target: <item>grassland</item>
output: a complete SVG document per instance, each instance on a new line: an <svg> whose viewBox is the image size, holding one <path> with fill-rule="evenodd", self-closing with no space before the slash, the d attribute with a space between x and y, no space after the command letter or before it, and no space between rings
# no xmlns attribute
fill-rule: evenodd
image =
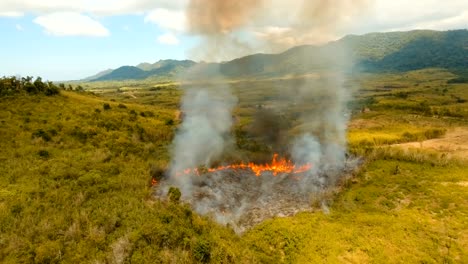
<svg viewBox="0 0 468 264"><path fill-rule="evenodd" d="M468 84L448 82L456 76L444 70L429 69L399 74L362 75L347 81L347 85L354 95L350 105L352 112L348 135L350 153L365 156L366 162L355 177L345 182L331 199L329 214L319 210L290 217L270 219L239 237L231 230L192 212L188 206L174 202L153 200L149 183L151 167L165 167L169 159L170 144L178 124L177 112L182 92L175 83L114 83L82 84L95 93L63 91L57 96L20 95L0 97L0 178L0 263L190 263L194 262L237 263L468 263L468 162L448 149L402 148L396 144L443 138L452 131L465 131L468 127ZM240 99L234 113L238 121L233 131L242 139L245 128L258 106L283 105L281 88L300 84L301 80L240 81L229 84ZM266 150L260 146L252 147L250 142L241 141L247 145L245 154L253 156Z"/></svg>
<svg viewBox="0 0 468 264"><path fill-rule="evenodd" d="M273 262L278 259L287 263L463 263L468 261L468 203L467 197L468 163L463 151L454 155L451 148L424 149L398 146L393 144L409 141L419 143L432 138L445 138L444 145L456 144L457 138L444 137L445 131L456 131L458 136L466 137L468 106L463 99L468 96L467 85L448 85L446 81L453 77L450 73L434 69L398 74L367 76L356 81L361 88L356 90L353 117L350 123L348 135L350 151L364 155L367 160L360 172L350 181L343 184L334 199L329 213L303 213L291 218L280 218L267 221L243 236L260 253L262 262Z"/></svg>

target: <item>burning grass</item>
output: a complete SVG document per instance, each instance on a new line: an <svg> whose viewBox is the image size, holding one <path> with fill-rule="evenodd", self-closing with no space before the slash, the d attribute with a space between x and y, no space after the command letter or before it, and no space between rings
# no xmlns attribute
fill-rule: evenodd
<svg viewBox="0 0 468 264"><path fill-rule="evenodd" d="M285 158L278 158L278 154L275 154L271 162L266 164L244 163L220 166L213 168L201 168L187 169L182 172L176 173L176 177L185 177L190 179L191 188L183 191L182 200L191 205L194 210L200 214L210 216L219 223L231 226L237 233L241 233L269 218L291 216L302 211L310 211L314 209L314 204L328 210L323 194L336 186L336 179L349 177L361 161L357 159L349 159L343 169L316 172L311 164L296 164ZM155 185L155 195L163 200L167 196L168 190L173 183L170 179L163 179L160 183Z"/></svg>

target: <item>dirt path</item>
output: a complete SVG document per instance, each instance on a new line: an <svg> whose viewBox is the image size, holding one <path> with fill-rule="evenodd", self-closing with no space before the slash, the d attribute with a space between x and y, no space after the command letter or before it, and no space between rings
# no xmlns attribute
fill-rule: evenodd
<svg viewBox="0 0 468 264"><path fill-rule="evenodd" d="M406 149L409 148L415 148L432 149L441 152L449 153L452 156L468 160L468 127L460 127L448 131L444 137L435 139L428 140L420 142L412 142L400 144L396 144L393 146L398 146Z"/></svg>

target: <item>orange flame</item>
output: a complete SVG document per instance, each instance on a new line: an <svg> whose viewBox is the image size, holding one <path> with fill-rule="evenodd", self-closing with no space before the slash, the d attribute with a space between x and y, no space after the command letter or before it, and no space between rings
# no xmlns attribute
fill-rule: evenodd
<svg viewBox="0 0 468 264"><path fill-rule="evenodd" d="M158 181L154 178L152 178L151 181L151 186L154 186L158 184Z"/></svg>
<svg viewBox="0 0 468 264"><path fill-rule="evenodd" d="M231 169L249 169L254 172L256 176L260 176L263 172L270 171L275 176L283 173L296 174L306 172L312 168L312 164L308 163L299 166L295 165L292 161L282 158L278 160L278 154L274 153L271 163L267 164L256 164L251 162L249 163L242 163L216 167L207 169L206 171L211 173L224 170ZM201 175L197 167L192 169L186 169L181 172L176 173L176 176L187 175L192 174Z"/></svg>

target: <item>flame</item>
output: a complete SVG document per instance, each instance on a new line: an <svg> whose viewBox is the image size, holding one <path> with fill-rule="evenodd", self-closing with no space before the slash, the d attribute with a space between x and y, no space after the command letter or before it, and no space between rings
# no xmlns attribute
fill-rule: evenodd
<svg viewBox="0 0 468 264"><path fill-rule="evenodd" d="M284 158L278 159L278 154L274 153L271 163L266 164L244 163L235 164L215 167L206 169L206 171L211 173L224 170L231 169L242 169L246 170L248 169L255 173L256 176L260 176L263 172L270 171L275 176L279 174L287 173L290 174L297 174L305 172L312 168L312 164L308 163L301 165L296 165L291 161ZM176 176L186 175L193 174L200 175L201 173L197 167L192 169L186 169L181 172L176 173Z"/></svg>
<svg viewBox="0 0 468 264"><path fill-rule="evenodd" d="M158 181L154 178L152 178L151 182L151 186L154 186L158 184Z"/></svg>

